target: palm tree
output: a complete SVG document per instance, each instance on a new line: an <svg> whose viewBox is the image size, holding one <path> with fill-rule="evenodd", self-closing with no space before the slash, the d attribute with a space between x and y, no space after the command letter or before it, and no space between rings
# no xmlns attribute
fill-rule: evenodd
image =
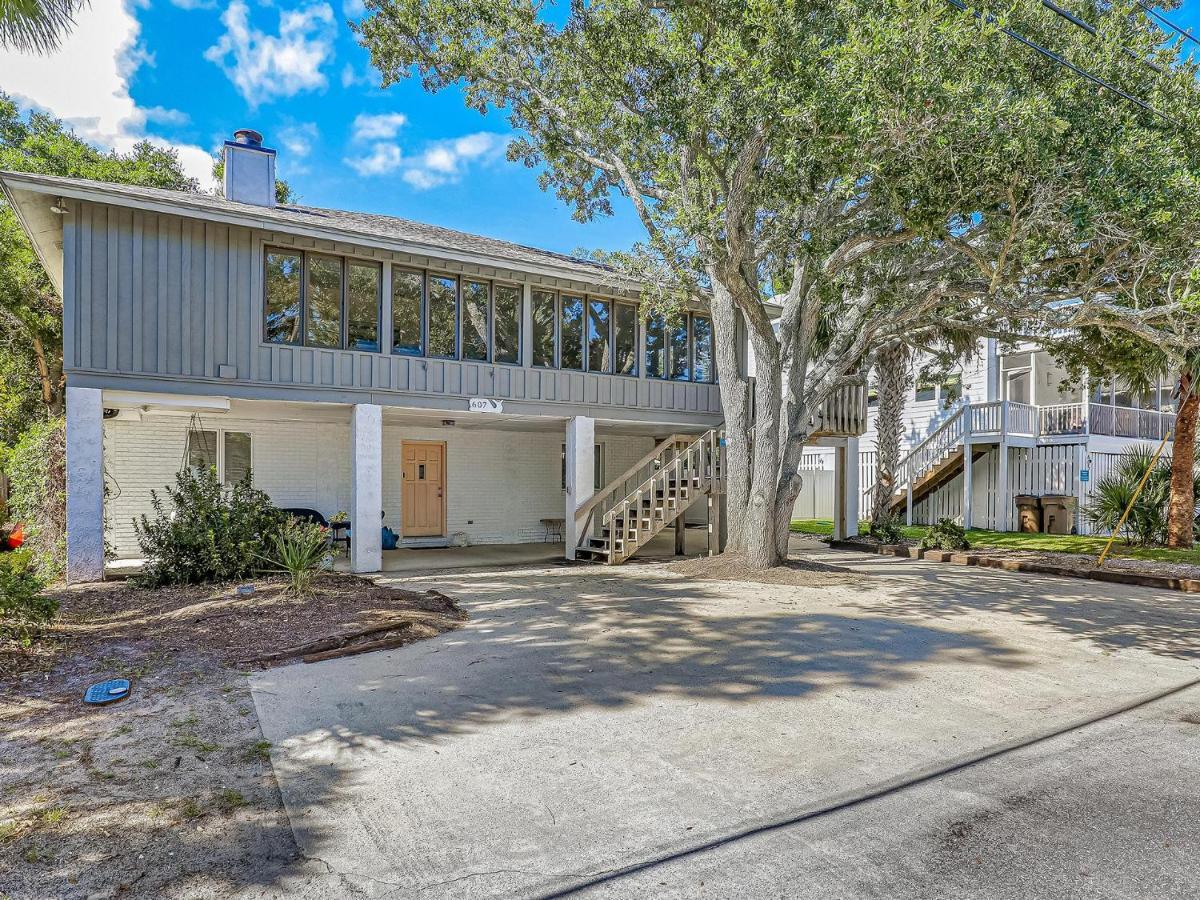
<svg viewBox="0 0 1200 900"><path fill-rule="evenodd" d="M64 34L73 27L76 12L88 4L88 0L0 0L0 48L9 49L24 53L49 53L57 48Z"/></svg>

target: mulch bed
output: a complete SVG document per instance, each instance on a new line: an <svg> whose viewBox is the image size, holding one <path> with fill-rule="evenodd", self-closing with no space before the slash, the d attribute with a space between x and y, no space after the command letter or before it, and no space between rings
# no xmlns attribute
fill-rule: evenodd
<svg viewBox="0 0 1200 900"><path fill-rule="evenodd" d="M236 584L174 586L148 590L120 580L51 591L61 604L59 616L46 638L30 649L0 644L0 696L25 681L40 684L51 670L68 682L71 668L91 668L90 661L109 650L129 658L182 652L220 665L244 668L296 661L291 654L279 653L319 638L368 629L391 621L406 634L397 645L427 638L459 626L467 616L452 599L435 591L417 592L382 586L356 576L333 574L317 577L310 595L295 598L286 592L284 578L257 579L252 594L239 595ZM378 640L387 632L358 635L360 641Z"/></svg>

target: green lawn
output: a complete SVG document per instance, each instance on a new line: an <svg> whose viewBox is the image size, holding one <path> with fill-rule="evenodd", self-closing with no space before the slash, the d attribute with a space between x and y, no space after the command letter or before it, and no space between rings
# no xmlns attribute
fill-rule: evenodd
<svg viewBox="0 0 1200 900"><path fill-rule="evenodd" d="M1099 556L1107 538L1093 536L1038 534L1003 532L971 528L966 534L972 548L994 548L1071 553ZM1132 558L1184 563L1200 564L1200 549L1186 550L1168 550L1163 548L1130 546L1119 539L1113 546L1111 555ZM819 535L832 535L832 522L828 520L795 520L790 525L792 532ZM927 530L926 526L901 527L906 537L919 540ZM862 521L859 532L866 533L867 523Z"/></svg>

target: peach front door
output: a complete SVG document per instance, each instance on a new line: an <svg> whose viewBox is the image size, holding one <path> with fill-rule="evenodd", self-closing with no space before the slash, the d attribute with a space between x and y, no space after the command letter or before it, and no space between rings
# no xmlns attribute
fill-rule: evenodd
<svg viewBox="0 0 1200 900"><path fill-rule="evenodd" d="M402 445L402 483L403 537L440 536L445 535L445 443L404 441Z"/></svg>

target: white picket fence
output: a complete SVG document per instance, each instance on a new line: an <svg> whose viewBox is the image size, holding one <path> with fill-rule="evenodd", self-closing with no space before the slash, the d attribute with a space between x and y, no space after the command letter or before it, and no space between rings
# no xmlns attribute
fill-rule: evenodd
<svg viewBox="0 0 1200 900"><path fill-rule="evenodd" d="M1050 445L1026 449L1009 447L1010 497L1020 494L1060 494L1077 497L1076 527L1081 535L1092 532L1081 514L1082 507L1090 504L1094 486L1113 469L1120 457L1119 453L1082 453L1077 445ZM833 517L834 487L833 454L805 453L802 462L804 484L796 504L795 519L829 519ZM998 489L999 449L993 448L973 464L973 524L977 527L995 529L1001 527L1000 493ZM961 473L913 506L913 524L934 524L943 517L961 521L963 486ZM869 484L874 480L875 451L863 451L859 453L860 484ZM1089 470L1089 481L1080 482L1080 461ZM869 501L865 500L859 514L865 519L870 517ZM1010 518L1015 528L1015 506Z"/></svg>

